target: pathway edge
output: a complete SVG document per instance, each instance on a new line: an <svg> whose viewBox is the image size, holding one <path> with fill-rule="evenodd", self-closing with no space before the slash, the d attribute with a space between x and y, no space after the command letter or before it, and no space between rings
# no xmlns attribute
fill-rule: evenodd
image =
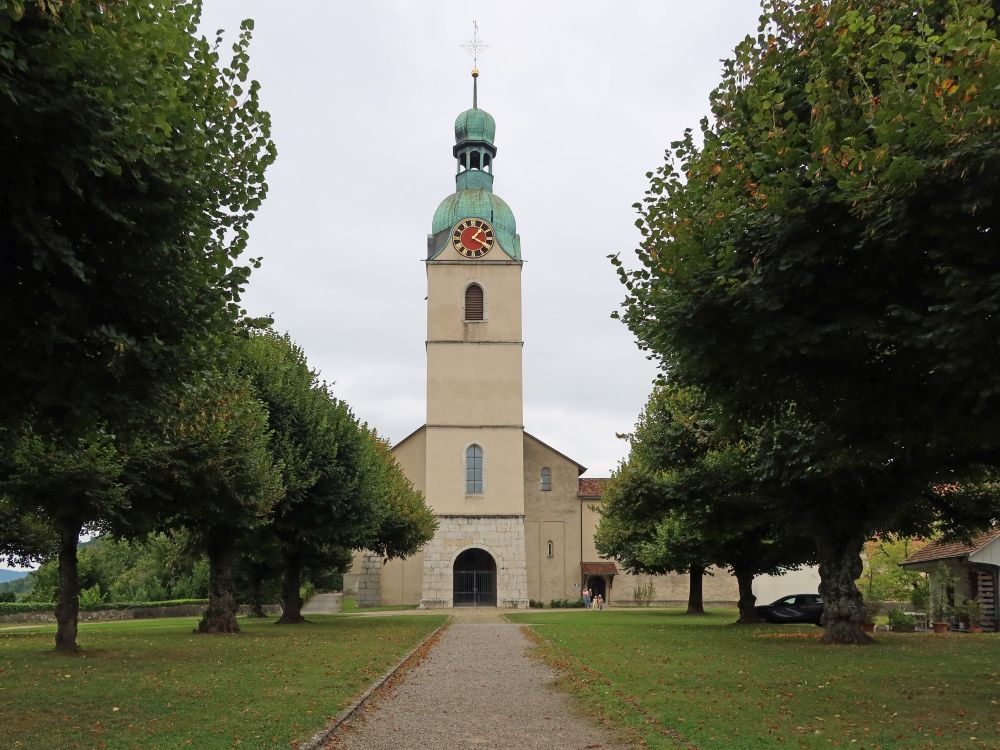
<svg viewBox="0 0 1000 750"><path fill-rule="evenodd" d="M311 737L298 745L298 750L319 750L336 732L344 723L358 712L377 690L402 669L404 665L414 657L421 648L448 626L450 622L446 621L439 626L423 639L395 665L378 678L351 704L322 729Z"/></svg>

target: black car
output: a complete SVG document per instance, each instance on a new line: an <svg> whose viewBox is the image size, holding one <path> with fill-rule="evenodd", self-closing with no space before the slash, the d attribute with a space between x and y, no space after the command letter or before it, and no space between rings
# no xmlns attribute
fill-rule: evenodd
<svg viewBox="0 0 1000 750"><path fill-rule="evenodd" d="M783 597L769 605L755 607L756 614L767 623L809 623L820 625L823 612L823 602L818 594L798 594Z"/></svg>

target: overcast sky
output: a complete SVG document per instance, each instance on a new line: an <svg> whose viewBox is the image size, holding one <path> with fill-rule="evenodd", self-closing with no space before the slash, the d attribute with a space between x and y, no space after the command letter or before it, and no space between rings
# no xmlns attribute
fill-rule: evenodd
<svg viewBox="0 0 1000 750"><path fill-rule="evenodd" d="M629 257L638 240L633 204L643 197L647 173L661 163L664 149L708 112L708 94L719 80L722 60L746 34L756 32L758 0L665 0L642 2L341 2L337 0L205 0L203 29L235 31L244 17L256 20L250 70L261 83L264 107L271 113L278 158L268 174L269 195L251 230L250 256L263 256L263 266L254 273L245 301L251 314L268 314L304 348L310 361L362 418L395 443L425 422L425 271L422 262L434 209L454 188L454 116L471 105L471 58L461 45L471 38L474 18L488 47L480 58L480 105L497 119L495 190L513 209L523 246L525 429L591 469L586 476L607 476L627 450L614 433L630 431L657 371L636 346L625 326L609 317L625 295L606 256L620 251Z"/></svg>

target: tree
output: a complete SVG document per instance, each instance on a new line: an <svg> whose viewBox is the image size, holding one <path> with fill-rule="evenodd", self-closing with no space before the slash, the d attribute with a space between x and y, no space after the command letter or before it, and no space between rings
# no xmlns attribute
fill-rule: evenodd
<svg viewBox="0 0 1000 750"><path fill-rule="evenodd" d="M923 579L921 574L901 567L901 563L909 556L926 544L926 542L893 535L889 535L883 538L870 540L865 544L864 569L858 583L866 599L900 601L909 601L915 588L921 587Z"/></svg>
<svg viewBox="0 0 1000 750"><path fill-rule="evenodd" d="M702 590L703 577L709 564L709 553L699 533L680 514L670 513L669 504L653 472L626 462L620 465L605 488L601 508L601 518L595 532L596 547L602 555L614 558L630 573L656 575L673 572L689 574L689 592L687 614L704 614Z"/></svg>
<svg viewBox="0 0 1000 750"><path fill-rule="evenodd" d="M1000 97L996 15L986 0L910 2L903 0L766 1L759 34L739 44L711 98L713 119L701 121L701 146L689 130L651 178L638 221L643 239L633 271L614 259L629 293L621 317L676 381L698 385L729 414L761 429L760 475L788 525L816 538L828 642L864 643L859 554L866 539L883 533L926 534L935 521L959 532L985 524L1000 511L995 493L980 492L978 501L933 488L950 485L980 487L1000 444L1000 375L990 363L1000 358L996 311L1000 305L1000 232L996 231L1000 191L1000 132L994 120Z"/></svg>
<svg viewBox="0 0 1000 750"><path fill-rule="evenodd" d="M124 470L124 460L116 448L112 436L96 431L73 444L65 445L30 432L25 433L16 444L11 459L11 469L1 490L15 499L18 509L29 518L47 518L57 535L58 581L55 612L57 621L55 646L57 651L72 652L77 650L77 628L80 586L77 559L77 546L82 529L97 530L99 520L120 512L125 505L126 488L120 480ZM20 549L24 550L22 537Z"/></svg>
<svg viewBox="0 0 1000 750"><path fill-rule="evenodd" d="M64 482L61 495L8 495L16 515L33 515L60 537L59 552L67 578L60 587L58 650L75 651L74 529L109 521L107 515L135 511L116 486L119 463L136 423L145 421L157 401L216 357L217 338L231 329L250 267L238 263L246 244L248 226L265 194L264 172L275 156L268 115L259 108L257 82L246 83L251 22L244 23L228 67L219 67L217 48L196 35L202 4L177 0L125 3L100 0L9 2L0 14L0 127L9 135L0 145L6 178L0 186L0 314L5 322L0 334L0 479L28 471L27 464L15 465L10 458L19 452L25 462L40 445L68 471L105 469L112 472L102 479L90 474L84 487L106 489L103 499L78 493ZM22 555L32 545L9 543Z"/></svg>
<svg viewBox="0 0 1000 750"><path fill-rule="evenodd" d="M355 548L377 549L388 555L411 554L434 535L434 520L421 495L412 488L381 439L358 423L347 405L334 397L329 387L309 367L303 351L286 336L266 330L248 338L242 350L240 369L253 384L256 394L268 408L271 456L282 466L282 493L250 562L260 576L267 575L269 546L274 544L282 572L282 613L279 624L302 623L300 588L305 570L343 569L350 561L350 551Z"/></svg>
<svg viewBox="0 0 1000 750"><path fill-rule="evenodd" d="M756 575L780 573L810 560L813 554L809 540L783 529L775 516L770 498L762 494L753 466L756 435L742 431L727 423L718 405L710 403L699 389L661 384L655 388L631 436L630 457L609 484L596 538L599 552L624 560L626 566L653 573L712 564L730 568L738 582L740 623L757 622L752 584Z"/></svg>

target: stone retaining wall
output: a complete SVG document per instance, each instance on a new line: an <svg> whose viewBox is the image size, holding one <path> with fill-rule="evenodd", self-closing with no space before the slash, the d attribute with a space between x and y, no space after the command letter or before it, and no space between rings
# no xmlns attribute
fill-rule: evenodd
<svg viewBox="0 0 1000 750"><path fill-rule="evenodd" d="M172 617L201 617L207 605L174 605L172 606L129 608L79 612L78 622L86 622L115 621ZM27 612L0 615L0 623L43 624L57 622L53 612ZM264 605L263 610L268 615L280 614L281 606L276 605ZM238 614L247 616L250 612L249 607L245 605L240 607Z"/></svg>

